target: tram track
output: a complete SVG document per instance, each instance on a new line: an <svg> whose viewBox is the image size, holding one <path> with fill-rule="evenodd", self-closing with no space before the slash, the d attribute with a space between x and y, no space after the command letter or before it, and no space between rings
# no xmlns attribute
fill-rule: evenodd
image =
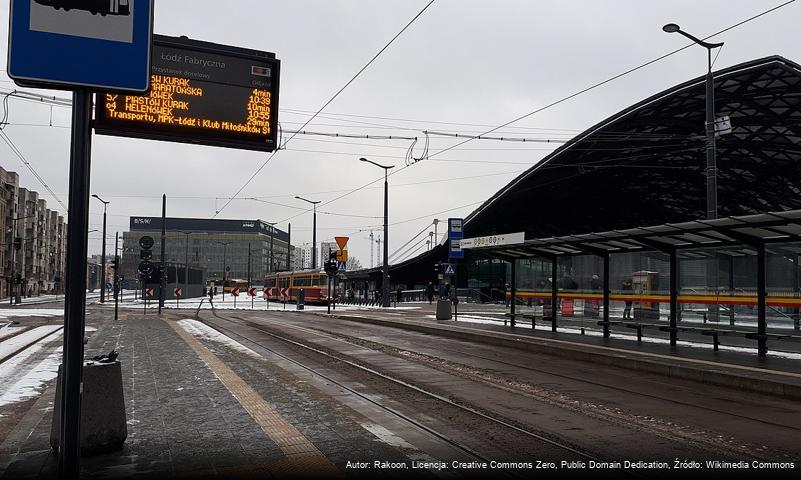
<svg viewBox="0 0 801 480"><path fill-rule="evenodd" d="M492 386L513 393L520 394L571 411L627 428L641 431L673 441L694 446L716 454L727 455L734 453L767 460L775 459L776 453L762 446L744 445L733 437L727 439L721 435L712 435L708 432L695 431L689 426L684 426L649 416L630 415L616 408L604 408L596 402L583 402L558 392L551 392L541 387L507 379L496 380L495 375L489 375L472 367L439 358L333 332L315 327L302 326L271 320L271 324L280 327L288 327L306 334L313 334L391 355L420 363L438 370ZM595 385L665 401L670 399L656 395L645 394L634 390L596 382ZM235 316L239 320L263 331L266 326ZM761 423L760 419L732 414L730 415ZM705 409L720 414L729 414L728 412L710 408ZM685 402L685 406L690 406L705 410L703 406ZM530 370L551 375L547 370L532 368ZM582 383L583 379L562 375ZM476 358L483 358L479 355L467 354ZM491 358L483 357L487 361L497 361ZM582 402L589 408L581 408ZM797 426L788 428L798 430ZM788 426L776 423L780 426Z"/></svg>
<svg viewBox="0 0 801 480"><path fill-rule="evenodd" d="M3 338L0 342L0 364L2 364L27 350L40 342L59 334L64 326L57 326L50 328L44 326L25 330L11 336Z"/></svg>
<svg viewBox="0 0 801 480"><path fill-rule="evenodd" d="M699 404L675 399L666 396L653 394L603 382L595 381L580 377L557 372L551 370L498 359L458 349L448 348L446 352L483 360L528 371L540 373L585 384L607 388L618 392L622 392L662 401L682 406L690 407L709 412L761 423L768 425L801 432L801 425L791 425L775 422L769 420L736 413ZM373 349L394 350L394 354L408 359L408 355L404 355L402 349L389 345L371 341L316 327L303 327L295 325L282 323L281 325L299 329L309 329L321 332L341 339L347 342Z"/></svg>
<svg viewBox="0 0 801 480"><path fill-rule="evenodd" d="M582 460L602 461L597 457L570 444L531 431L502 418L483 412L476 408L460 403L388 374L358 363L342 356L333 354L324 350L319 346L305 343L296 338L292 338L272 331L257 323L232 315L223 317L215 313L214 316L222 320L253 329L279 341L302 350L348 366L401 387L479 418L492 424L544 443L559 450L576 456ZM205 320L210 326L238 340L255 345L316 375L365 400L404 421L427 432L435 437L481 461L489 463L490 459L464 444L454 440L447 435L392 407L387 406L319 371L279 352L267 345L244 336L236 331L217 322ZM641 475L620 468L616 471L636 478ZM512 470L505 470L510 476L519 477L519 473Z"/></svg>

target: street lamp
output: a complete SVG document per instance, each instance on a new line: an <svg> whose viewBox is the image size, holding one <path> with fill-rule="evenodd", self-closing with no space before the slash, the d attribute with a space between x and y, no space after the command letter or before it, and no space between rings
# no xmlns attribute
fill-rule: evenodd
<svg viewBox="0 0 801 480"><path fill-rule="evenodd" d="M312 269L316 269L317 267L316 261L317 257L316 252L316 205L322 202L320 201L312 201L299 196L295 196L295 198L313 204L313 231L312 254Z"/></svg>
<svg viewBox="0 0 801 480"><path fill-rule="evenodd" d="M390 166L385 166L364 158L360 158L360 161L370 163L380 168L384 169L385 176L384 191L384 243L383 258L382 281L382 307L390 307L389 296L389 287L388 283L389 279L388 268L388 170L394 168L394 165Z"/></svg>
<svg viewBox="0 0 801 480"><path fill-rule="evenodd" d="M105 303L105 295L106 273L106 214L107 206L110 202L105 201L95 194L91 196L102 202L104 206L103 218L102 245L101 270L102 273L100 303Z"/></svg>
<svg viewBox="0 0 801 480"><path fill-rule="evenodd" d="M717 219L717 176L715 142L714 92L714 80L711 68L712 64L711 53L712 49L722 47L724 43L710 43L699 39L692 35L685 32L680 29L679 25L670 23L663 26L663 31L670 33L678 33L691 40L695 43L707 49L708 53L708 71L706 75L706 121L705 128L707 140L706 145L706 160L707 166L706 170L707 190L707 219Z"/></svg>

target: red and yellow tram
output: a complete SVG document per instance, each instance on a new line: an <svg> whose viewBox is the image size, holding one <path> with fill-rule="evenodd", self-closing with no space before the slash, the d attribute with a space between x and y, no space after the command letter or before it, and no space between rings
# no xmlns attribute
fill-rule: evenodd
<svg viewBox="0 0 801 480"><path fill-rule="evenodd" d="M325 304L332 300L336 301L338 294L334 285L329 292L327 273L317 270L302 270L291 272L280 272L266 275L264 281L264 286L267 290L267 298L272 301L279 301L286 300L296 302L301 288L304 292L304 302ZM288 298L283 297L280 292L287 288Z"/></svg>

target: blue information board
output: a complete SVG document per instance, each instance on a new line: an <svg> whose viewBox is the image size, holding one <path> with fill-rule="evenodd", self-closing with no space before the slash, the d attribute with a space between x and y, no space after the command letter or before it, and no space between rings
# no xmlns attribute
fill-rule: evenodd
<svg viewBox="0 0 801 480"><path fill-rule="evenodd" d="M449 251L449 258L464 258L464 253L460 246L460 240L464 238L463 227L463 218L448 218L448 225Z"/></svg>
<svg viewBox="0 0 801 480"><path fill-rule="evenodd" d="M153 17L153 0L11 0L8 58L8 75L20 85L60 89L70 89L79 86L108 90L142 92L148 90L150 79L150 58Z"/></svg>

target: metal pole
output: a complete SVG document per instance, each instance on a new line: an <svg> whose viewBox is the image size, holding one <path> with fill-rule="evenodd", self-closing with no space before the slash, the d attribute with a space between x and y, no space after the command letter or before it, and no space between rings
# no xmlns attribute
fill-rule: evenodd
<svg viewBox="0 0 801 480"><path fill-rule="evenodd" d="M12 229L12 257L11 276L11 280L9 283L9 305L13 305L16 289L14 286L16 279L15 275L16 263L16 226L17 220L16 215L13 220Z"/></svg>
<svg viewBox="0 0 801 480"><path fill-rule="evenodd" d="M166 277L167 275L165 262L166 232L166 194L163 194L162 211L161 239L160 256L160 265L161 267L160 272L159 297L158 313L160 314L164 305L166 284Z"/></svg>
<svg viewBox="0 0 801 480"><path fill-rule="evenodd" d="M101 293L100 304L105 303L105 299L106 291L105 287L106 283L106 226L107 224L106 219L107 215L106 214L107 205L104 201L103 226L103 232L101 260Z"/></svg>
<svg viewBox="0 0 801 480"><path fill-rule="evenodd" d="M248 283L248 289L252 286L251 269L251 244L252 243L248 242L248 265L247 267L248 271L247 275Z"/></svg>
<svg viewBox="0 0 801 480"><path fill-rule="evenodd" d="M223 243L224 250L223 255L223 270L222 277L223 275L222 292L222 302L224 302L225 295L225 291L226 271L226 257L227 243Z"/></svg>
<svg viewBox="0 0 801 480"><path fill-rule="evenodd" d="M678 304L679 280L679 269L677 253L676 249L674 247L670 252L670 316L669 320L670 334L670 341L671 347L675 347L677 343Z"/></svg>
<svg viewBox="0 0 801 480"><path fill-rule="evenodd" d="M706 155L707 167L706 171L707 181L707 219L716 219L718 215L717 196L717 180L716 157L714 103L714 80L712 72L711 55L711 48L707 48L708 52L708 71L706 77L706 137L707 142L706 149Z"/></svg>
<svg viewBox="0 0 801 480"><path fill-rule="evenodd" d="M603 334L604 338L609 338L610 334L610 327L609 323L610 319L610 311L609 313L610 303L610 254L606 253L603 257L603 308L604 312L603 321Z"/></svg>
<svg viewBox="0 0 801 480"><path fill-rule="evenodd" d="M70 220L67 227L67 245L65 299L62 392L60 403L61 420L59 435L59 477L63 479L78 478L80 473L80 430L84 324L85 317L86 263L88 242L90 165L91 157L91 94L88 88L78 87L73 92L69 193L69 206Z"/></svg>
<svg viewBox="0 0 801 480"><path fill-rule="evenodd" d="M189 266L188 262L189 242L189 238L192 232L187 232L185 238L186 242L185 251L185 277L184 288L185 292L189 292Z"/></svg>
<svg viewBox="0 0 801 480"><path fill-rule="evenodd" d="M384 241L382 278L382 306L386 308L390 306L389 297L389 290L388 259L388 178L388 169L385 167L384 202Z"/></svg>
<svg viewBox="0 0 801 480"><path fill-rule="evenodd" d="M270 244L270 248L269 263L270 261L269 270L268 270L271 274L274 270L274 258L273 254L274 242L274 231L271 229L275 226L271 226Z"/></svg>
<svg viewBox="0 0 801 480"><path fill-rule="evenodd" d="M291 268L290 267L290 257L289 252L290 254L291 238L291 223L289 223L288 226L288 231L287 248L286 269L288 272Z"/></svg>
<svg viewBox="0 0 801 480"><path fill-rule="evenodd" d="M510 325L513 329L515 326L516 300L516 260L511 260L511 292L510 315Z"/></svg>
<svg viewBox="0 0 801 480"><path fill-rule="evenodd" d="M317 260L316 249L316 202L313 205L313 233L312 256L312 269L317 269L317 265L316 260Z"/></svg>
<svg viewBox="0 0 801 480"><path fill-rule="evenodd" d="M758 357L764 357L767 355L766 318L766 254L764 241L757 246L757 329L758 351Z"/></svg>
<svg viewBox="0 0 801 480"><path fill-rule="evenodd" d="M120 261L118 251L118 242L119 232L115 232L115 268L113 273L114 285L114 290L115 310L114 319L118 321L118 312L120 291L119 276Z"/></svg>
<svg viewBox="0 0 801 480"><path fill-rule="evenodd" d="M552 281L551 296L552 318L552 331L556 333L557 319L558 290L557 282L558 266L558 257L554 256L552 259Z"/></svg>

